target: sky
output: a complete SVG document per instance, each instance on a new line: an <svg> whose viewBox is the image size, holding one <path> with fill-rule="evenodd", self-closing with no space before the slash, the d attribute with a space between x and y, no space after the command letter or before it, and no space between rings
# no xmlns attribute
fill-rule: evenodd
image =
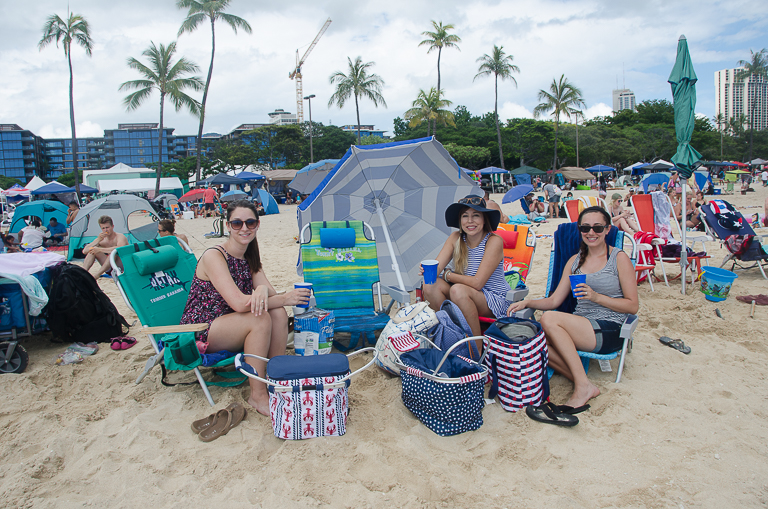
<svg viewBox="0 0 768 509"><path fill-rule="evenodd" d="M361 99L360 121L393 134L393 120L410 108L420 89L427 91L437 83L437 52L418 45L425 30L432 30L431 20L454 25L460 49L444 48L441 60L441 87L453 108L462 104L477 116L494 110L494 78L477 77L478 59L500 45L520 69L514 79L498 82L499 118L532 117L538 93L562 75L583 91L587 118L611 113L613 88L631 88L638 100L672 99L668 78L674 62L679 35L685 34L697 76L697 113L710 118L715 114L714 71L731 67L768 45L768 2L737 0L624 0L512 1L472 0L411 1L232 0L227 12L246 19L254 31L250 35L220 22L216 24L216 52L204 131L226 134L241 123L269 123L268 114L278 108L296 112L296 83L287 77L296 61L296 50L302 55L329 16L333 21L303 65L303 95L316 94L312 102L312 120L328 125L356 124L354 100L341 109L327 104L335 88L328 81L334 71L348 72L347 57L375 63L370 70L383 78L386 107ZM127 112L122 102L127 93L118 90L121 84L141 77L125 63L130 56L146 62L141 53L151 44L177 42L177 53L200 66L199 76L205 80L211 56L211 24L203 24L194 32L176 36L187 11L178 9L174 0L38 0L30 1L0 0L0 123L14 123L45 138L70 137L67 62L62 48L53 44L38 50L44 22L53 13L65 18L69 10L88 19L94 44L91 58L78 46L72 52L76 125L78 137L97 137L121 123L159 122L159 95L157 91L137 110ZM185 111L177 112L166 102L164 125L175 128L175 135L197 134L198 120Z"/></svg>

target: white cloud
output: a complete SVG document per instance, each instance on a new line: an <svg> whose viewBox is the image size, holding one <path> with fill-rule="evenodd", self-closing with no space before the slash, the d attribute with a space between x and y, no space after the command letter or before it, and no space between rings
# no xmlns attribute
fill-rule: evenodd
<svg viewBox="0 0 768 509"><path fill-rule="evenodd" d="M608 116L612 114L612 107L607 105L603 103L598 103L584 110L584 115L585 119L591 119L598 116Z"/></svg>
<svg viewBox="0 0 768 509"><path fill-rule="evenodd" d="M100 137L104 136L104 128L99 124L88 121L81 122L83 123L76 122L76 134L78 138L96 137ZM68 124L66 128L52 125L53 124L43 124L35 134L44 138L71 138L71 130ZM116 124L113 128L117 128Z"/></svg>

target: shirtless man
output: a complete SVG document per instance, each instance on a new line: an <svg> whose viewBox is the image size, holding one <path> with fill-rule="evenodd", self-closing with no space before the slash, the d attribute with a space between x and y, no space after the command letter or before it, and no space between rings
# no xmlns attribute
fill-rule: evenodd
<svg viewBox="0 0 768 509"><path fill-rule="evenodd" d="M91 274L97 279L106 272L111 270L109 258L110 254L115 248L128 245L129 243L127 237L120 233L114 232L114 225L111 217L106 215L101 217L97 220L102 232L95 240L84 247L83 252L86 256L83 267L89 272L95 261L99 261L100 267L99 272Z"/></svg>
<svg viewBox="0 0 768 509"><path fill-rule="evenodd" d="M490 209L497 210L501 213L500 222L505 224L509 222L509 217L503 212L498 204L489 198L489 192L486 190L484 190L484 198L486 202L486 207Z"/></svg>
<svg viewBox="0 0 768 509"><path fill-rule="evenodd" d="M68 206L68 212L66 221L67 225L71 225L74 221L79 211L79 204L75 201L71 201Z"/></svg>

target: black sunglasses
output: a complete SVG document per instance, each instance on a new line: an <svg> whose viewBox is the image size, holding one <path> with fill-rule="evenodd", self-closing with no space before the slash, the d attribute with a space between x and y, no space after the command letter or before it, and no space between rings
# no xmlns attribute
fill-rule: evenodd
<svg viewBox="0 0 768 509"><path fill-rule="evenodd" d="M482 197L476 196L467 197L463 198L458 201L459 204L470 205L478 205L486 208L486 202Z"/></svg>
<svg viewBox="0 0 768 509"><path fill-rule="evenodd" d="M587 233L591 230L598 234L602 233L606 228L608 226L604 225L579 225L578 229L582 233Z"/></svg>
<svg viewBox="0 0 768 509"><path fill-rule="evenodd" d="M238 230L242 229L244 224L248 229L253 230L257 228L259 221L255 219L249 219L244 221L237 219L235 220L229 221L229 224L233 229Z"/></svg>

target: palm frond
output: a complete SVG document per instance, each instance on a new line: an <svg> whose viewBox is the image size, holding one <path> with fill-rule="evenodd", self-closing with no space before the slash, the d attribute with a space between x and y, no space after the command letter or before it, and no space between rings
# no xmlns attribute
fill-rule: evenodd
<svg viewBox="0 0 768 509"><path fill-rule="evenodd" d="M145 88L132 93L125 97L123 103L126 107L126 111L131 111L136 109L150 96L153 89L151 88Z"/></svg>
<svg viewBox="0 0 768 509"><path fill-rule="evenodd" d="M182 24L177 33L177 36L181 36L184 32L192 33L201 24L207 20L207 16L203 13L196 13L188 15L186 19L182 23Z"/></svg>
<svg viewBox="0 0 768 509"><path fill-rule="evenodd" d="M245 20L235 15L224 13L220 13L219 18L229 25L236 34L239 27L245 32L249 34L252 34L252 29L249 23Z"/></svg>

